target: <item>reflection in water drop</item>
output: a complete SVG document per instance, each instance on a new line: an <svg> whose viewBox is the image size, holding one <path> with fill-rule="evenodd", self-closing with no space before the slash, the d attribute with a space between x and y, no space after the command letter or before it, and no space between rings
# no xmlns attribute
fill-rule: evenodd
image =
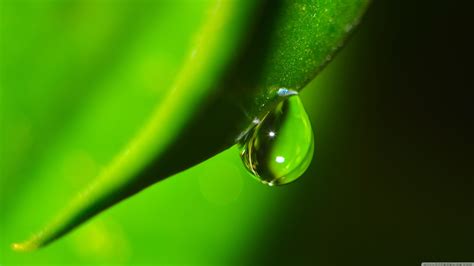
<svg viewBox="0 0 474 266"><path fill-rule="evenodd" d="M313 155L314 145L313 134L309 120L302 103L296 92L283 88L278 91L279 96L287 98L281 102L270 112L247 132L240 141L241 149L240 155L246 168L255 178L265 184L270 186L286 184L295 180L301 176L309 166Z"/></svg>

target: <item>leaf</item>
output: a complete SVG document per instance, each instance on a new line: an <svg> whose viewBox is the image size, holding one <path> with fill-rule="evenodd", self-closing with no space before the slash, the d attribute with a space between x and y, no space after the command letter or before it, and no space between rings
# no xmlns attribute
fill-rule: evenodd
<svg viewBox="0 0 474 266"><path fill-rule="evenodd" d="M231 146L239 134L253 118L272 108L279 100L271 94L276 89L282 87L300 90L312 79L333 56L359 19L367 4L366 0L347 0L331 1L327 0L269 1L261 5L248 1L221 1L199 31L198 39L172 85L168 90L138 134L114 160L103 170L92 184L66 207L55 220L26 242L12 245L15 250L31 250L45 245L60 237L96 214L164 178L190 167Z"/></svg>

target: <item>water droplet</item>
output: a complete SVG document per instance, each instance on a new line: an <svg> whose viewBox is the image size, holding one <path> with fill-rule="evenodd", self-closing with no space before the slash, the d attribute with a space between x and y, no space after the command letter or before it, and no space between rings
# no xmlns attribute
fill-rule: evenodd
<svg viewBox="0 0 474 266"><path fill-rule="evenodd" d="M300 177L308 167L313 156L314 144L313 134L309 120L299 96L295 95L297 93L287 93L291 91L284 88L276 92L281 96L285 95L286 99L280 102L272 111L267 114L244 135L240 142L241 146L240 154L244 164L248 171L258 180L267 185L272 186L290 183Z"/></svg>

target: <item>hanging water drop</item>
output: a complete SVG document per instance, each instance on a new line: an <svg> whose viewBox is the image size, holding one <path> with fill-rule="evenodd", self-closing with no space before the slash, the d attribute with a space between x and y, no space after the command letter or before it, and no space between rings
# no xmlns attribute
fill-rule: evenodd
<svg viewBox="0 0 474 266"><path fill-rule="evenodd" d="M313 134L309 120L302 103L296 92L284 88L277 91L278 95L286 98L267 114L247 132L240 142L241 147L240 154L244 164L248 171L259 181L270 186L286 184L295 180L303 174L310 164L313 155L314 145Z"/></svg>

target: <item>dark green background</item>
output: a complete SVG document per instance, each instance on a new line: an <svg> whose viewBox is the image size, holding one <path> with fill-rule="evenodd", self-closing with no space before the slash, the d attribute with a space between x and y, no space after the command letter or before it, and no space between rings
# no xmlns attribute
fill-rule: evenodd
<svg viewBox="0 0 474 266"><path fill-rule="evenodd" d="M374 1L359 31L339 58L327 70L341 66L340 78L319 89L325 91L327 109L312 116L316 130L317 148L315 161L309 170L313 175L290 187L294 195L281 212L281 219L271 227L276 233L268 233L262 249L251 253L262 262L289 264L293 261L312 262L316 265L419 265L423 261L474 261L474 129L474 116L472 66L472 5L465 1Z"/></svg>
<svg viewBox="0 0 474 266"><path fill-rule="evenodd" d="M267 188L254 181L239 167L237 154L231 150L188 172L164 181L106 212L51 246L34 253L20 254L11 252L8 245L36 230L93 176L93 168L72 169L75 174L83 172L89 177L70 181L58 177L41 180L27 179L2 181L0 263L78 263L97 264L120 263L174 263L264 265L419 265L423 261L473 261L474 215L474 163L472 75L471 6L464 1L375 1L349 44L311 85L301 93L315 132L315 157L307 173L296 183L281 188ZM121 49L129 49L125 36L116 51L107 49L102 54L112 66L127 59L113 56ZM131 29L144 27L130 15L130 22L124 21ZM85 165L93 164L80 151L75 157ZM68 90L79 94L89 93L85 87ZM67 111L75 108L71 99L71 104L57 105ZM145 102L142 108L132 111L146 114ZM38 147L47 150L49 143L40 143ZM160 97L150 92L151 98ZM74 80L64 84L75 84Z"/></svg>

